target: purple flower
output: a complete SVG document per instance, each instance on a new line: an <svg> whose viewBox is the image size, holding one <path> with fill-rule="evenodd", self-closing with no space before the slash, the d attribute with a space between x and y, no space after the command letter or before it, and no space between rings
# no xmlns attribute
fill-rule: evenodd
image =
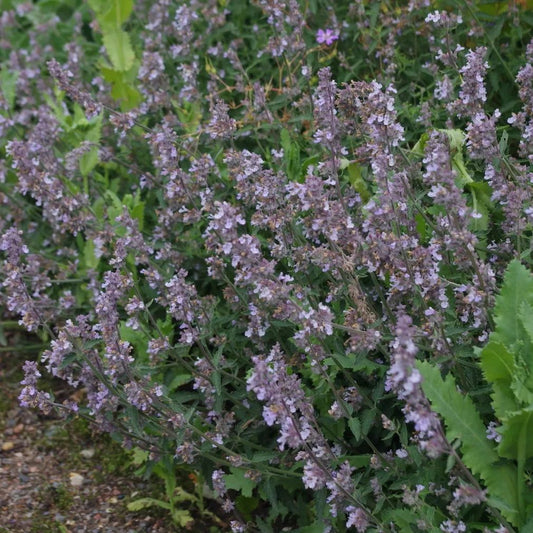
<svg viewBox="0 0 533 533"><path fill-rule="evenodd" d="M333 42L337 40L339 36L334 30L328 28L324 30L322 29L317 30L316 39L319 44L325 43L329 47Z"/></svg>

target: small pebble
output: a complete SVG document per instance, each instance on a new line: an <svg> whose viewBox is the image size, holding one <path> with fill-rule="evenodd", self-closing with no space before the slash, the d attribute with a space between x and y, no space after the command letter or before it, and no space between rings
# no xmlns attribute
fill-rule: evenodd
<svg viewBox="0 0 533 533"><path fill-rule="evenodd" d="M87 448L89 449L84 449L80 451L80 454L83 458L90 459L95 455L95 450L92 448Z"/></svg>
<svg viewBox="0 0 533 533"><path fill-rule="evenodd" d="M69 475L70 481L71 486L76 487L80 487L82 486L84 481L84 477L80 474L75 472L71 472Z"/></svg>

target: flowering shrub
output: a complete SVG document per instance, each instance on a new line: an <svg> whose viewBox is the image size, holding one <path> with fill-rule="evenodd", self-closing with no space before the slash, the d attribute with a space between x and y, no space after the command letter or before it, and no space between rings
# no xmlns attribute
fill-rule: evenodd
<svg viewBox="0 0 533 533"><path fill-rule="evenodd" d="M499 11L469 2L344 2L255 0L136 1L69 0L34 4L12 1L1 16L0 195L1 305L48 345L37 360L25 363L21 405L86 417L121 441L170 479L178 464L191 464L218 496L234 531L302 531L525 531L533 525L531 421L533 390L531 375L531 275L532 196L533 41L527 42L532 17L519 2ZM38 385L43 370L81 390L80 401L60 404Z"/></svg>

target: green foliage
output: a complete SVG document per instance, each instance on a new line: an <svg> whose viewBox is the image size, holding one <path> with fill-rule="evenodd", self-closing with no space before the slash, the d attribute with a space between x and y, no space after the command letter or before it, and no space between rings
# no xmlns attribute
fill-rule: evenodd
<svg viewBox="0 0 533 533"><path fill-rule="evenodd" d="M533 442L530 437L533 432L533 389L531 385L531 363L530 359L532 338L530 334L531 304L533 297L533 275L517 260L512 260L507 269L501 290L496 300L494 321L496 325L487 345L480 351L480 365L485 378L492 387L492 407L500 425L498 431L501 439L497 447L490 444L485 435L485 427L471 399L458 391L453 377L449 375L443 381L439 369L427 362L419 362L417 366L424 379L423 388L433 407L445 420L449 442L459 439L461 459L470 470L484 481L489 494L489 501L514 525L521 528L531 521L533 514L533 498L525 483L526 462L533 457Z"/></svg>
<svg viewBox="0 0 533 533"><path fill-rule="evenodd" d="M92 0L88 3L94 11L102 33L102 40L112 65L108 65L104 60L100 60L100 69L104 79L112 85L111 95L120 102L122 110L126 111L133 108L141 102L141 96L135 86L135 77L139 67L129 33L121 28L130 16L133 8L133 0L112 0L111 2L98 0Z"/></svg>

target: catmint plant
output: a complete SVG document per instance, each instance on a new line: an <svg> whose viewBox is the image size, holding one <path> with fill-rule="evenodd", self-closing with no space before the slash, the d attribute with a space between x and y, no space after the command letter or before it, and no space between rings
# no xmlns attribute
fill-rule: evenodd
<svg viewBox="0 0 533 533"><path fill-rule="evenodd" d="M175 470L186 465L203 480L195 492L215 499L229 531L260 531L517 531L531 523L531 450L522 437L530 431L529 319L528 272L531 268L531 91L533 44L524 39L531 22L518 4L496 13L489 6L459 1L437 8L427 0L390 5L378 2L332 3L265 0L90 2L59 14L62 32L49 31L57 20L48 3L15 3L0 16L0 273L2 314L41 338L45 348L24 364L20 398L21 405L88 419L132 450L146 476L155 471L165 482L167 500L158 502L180 525ZM42 383L45 372L80 391L62 404Z"/></svg>

